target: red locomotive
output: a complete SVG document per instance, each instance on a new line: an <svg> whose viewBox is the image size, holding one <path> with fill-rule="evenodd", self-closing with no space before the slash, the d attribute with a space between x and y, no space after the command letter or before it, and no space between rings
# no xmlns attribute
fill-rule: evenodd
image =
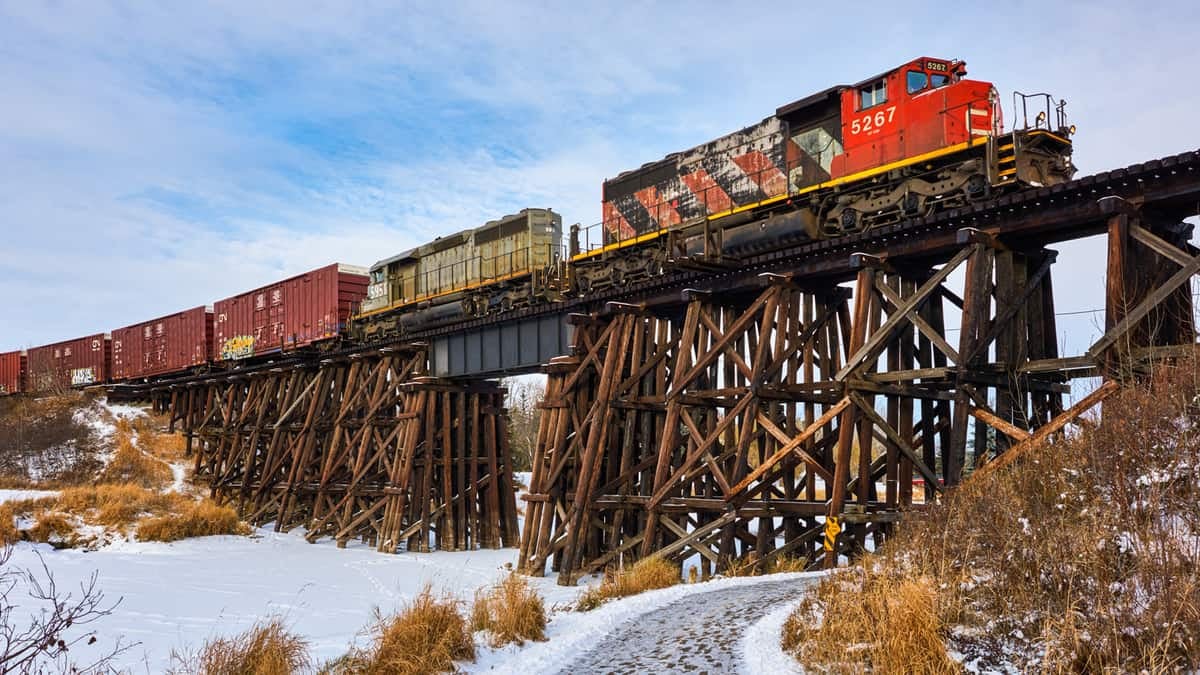
<svg viewBox="0 0 1200 675"><path fill-rule="evenodd" d="M967 79L964 62L923 57L854 85L833 87L781 107L760 123L620 175L604 183L602 230L575 231L571 249L577 284L584 291L661 272L667 261L699 256L712 261L738 247L766 239L765 228L745 229L737 225L787 213L790 232L774 232L770 236L801 235L814 239L852 232L985 198L1008 185L1050 185L1068 181L1075 171L1070 159L1073 128L1066 125L1064 106L1045 94L1013 96L1023 115L1023 128L1004 133L998 91L988 82ZM1030 104L1044 106L1030 126L1028 116Z"/></svg>

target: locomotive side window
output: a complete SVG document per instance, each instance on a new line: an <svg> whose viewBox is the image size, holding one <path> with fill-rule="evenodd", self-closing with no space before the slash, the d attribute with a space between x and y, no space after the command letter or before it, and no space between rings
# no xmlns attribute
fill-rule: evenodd
<svg viewBox="0 0 1200 675"><path fill-rule="evenodd" d="M874 106L882 104L887 101L885 80L880 80L860 89L860 110L864 110Z"/></svg>
<svg viewBox="0 0 1200 675"><path fill-rule="evenodd" d="M944 86L949 83L949 76L939 74L935 74L931 76L932 87L937 88Z"/></svg>
<svg viewBox="0 0 1200 675"><path fill-rule="evenodd" d="M913 94L926 88L928 84L928 78L927 74L921 71L907 71L907 94Z"/></svg>

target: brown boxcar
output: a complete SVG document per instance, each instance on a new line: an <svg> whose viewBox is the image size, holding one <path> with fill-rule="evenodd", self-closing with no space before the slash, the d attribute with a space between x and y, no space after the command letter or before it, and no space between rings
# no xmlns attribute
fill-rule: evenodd
<svg viewBox="0 0 1200 675"><path fill-rule="evenodd" d="M107 382L111 375L111 340L109 335L103 333L28 349L26 387L33 392L47 392Z"/></svg>
<svg viewBox="0 0 1200 675"><path fill-rule="evenodd" d="M0 353L0 395L9 395L24 392L26 361L26 354L20 350L6 353Z"/></svg>
<svg viewBox="0 0 1200 675"><path fill-rule="evenodd" d="M209 362L213 349L213 311L203 306L117 329L112 332L112 378L117 381L136 379L184 371Z"/></svg>
<svg viewBox="0 0 1200 675"><path fill-rule="evenodd" d="M214 360L231 360L295 349L335 337L346 327L351 313L366 295L368 279L364 268L340 264L333 264L313 271L219 301L214 304Z"/></svg>

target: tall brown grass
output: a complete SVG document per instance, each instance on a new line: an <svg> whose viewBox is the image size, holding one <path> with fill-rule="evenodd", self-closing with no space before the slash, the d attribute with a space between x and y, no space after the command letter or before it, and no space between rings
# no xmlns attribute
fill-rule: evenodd
<svg viewBox="0 0 1200 675"><path fill-rule="evenodd" d="M885 637L868 626L881 615L856 613L854 607L884 608L901 590L933 611L913 615L912 644L897 649L906 653L928 649L930 662L942 663L948 645L967 662L992 667L1022 659L1015 669L1049 672L1167 672L1200 668L1200 480L1200 368L1188 362L1159 366L1149 380L1107 399L1099 423L1086 424L1076 433L1041 446L1008 466L963 486L942 503L906 518L881 553L821 582L813 599L794 616L792 648L807 664L845 663L846 659L831 643L845 635L859 635L864 645L849 662L869 665Z"/></svg>
<svg viewBox="0 0 1200 675"><path fill-rule="evenodd" d="M814 595L806 598L785 623L782 643L785 650L796 654L801 663L819 665L822 672L843 673L875 672L938 675L958 672L960 668L947 654L943 641L945 630L936 611L936 584L929 578L908 576L865 561L851 571L818 586Z"/></svg>
<svg viewBox="0 0 1200 675"><path fill-rule="evenodd" d="M745 556L728 560L724 566L723 575L731 577L742 577L805 571L809 565L805 559L783 555L767 559L760 559L756 554L752 553Z"/></svg>
<svg viewBox="0 0 1200 675"><path fill-rule="evenodd" d="M136 445L134 432L129 421L121 418L117 423L116 441L117 447L108 464L98 477L98 482L104 483L137 485L144 488L160 490L173 483L173 474L170 465L144 451L140 446L151 443L154 436L149 433L138 435Z"/></svg>
<svg viewBox="0 0 1200 675"><path fill-rule="evenodd" d="M219 506L209 500L197 502L190 498L176 493L165 494L133 485L99 485L64 489L56 496L14 501L0 505L0 538L7 543L25 538L40 541L39 537L63 533L64 518L72 517L87 525L97 525L122 533L135 529L140 540L172 541L186 537L220 534L249 534L249 529L230 508ZM64 545L81 546L89 543L86 538L58 536ZM35 521L34 527L22 532L16 530L15 520L19 517Z"/></svg>
<svg viewBox="0 0 1200 675"><path fill-rule="evenodd" d="M203 675L288 675L310 669L312 664L307 641L288 630L281 619L276 617L262 621L234 637L211 639L195 654L173 652L171 673Z"/></svg>
<svg viewBox="0 0 1200 675"><path fill-rule="evenodd" d="M449 596L436 597L427 585L419 594L398 613L392 616L383 616L377 612L375 623L369 630L371 645L353 651L322 668L327 673L365 675L421 675L454 671L454 661L475 660L475 647L466 622L459 611L460 602Z"/></svg>
<svg viewBox="0 0 1200 675"><path fill-rule="evenodd" d="M610 599L629 596L651 590L669 587L681 583L681 571L679 567L663 559L652 557L639 560L629 568L607 571L604 580L598 585L591 587L580 596L576 606L578 611L588 611L596 608Z"/></svg>
<svg viewBox="0 0 1200 675"><path fill-rule="evenodd" d="M236 511L231 507L219 505L208 499L190 504L184 511L145 519L138 524L137 538L142 541L156 541L169 542L186 538L227 534L248 535L251 530L249 526L240 520Z"/></svg>
<svg viewBox="0 0 1200 675"><path fill-rule="evenodd" d="M489 631L491 647L499 647L510 643L523 644L527 640L542 641L546 639L545 632L547 618L543 599L529 584L526 577L512 573L490 588L477 590L471 612L471 627L473 631Z"/></svg>

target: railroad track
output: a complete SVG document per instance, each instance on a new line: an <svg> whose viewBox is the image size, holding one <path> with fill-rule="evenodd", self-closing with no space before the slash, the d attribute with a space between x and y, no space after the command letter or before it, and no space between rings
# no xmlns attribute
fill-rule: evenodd
<svg viewBox="0 0 1200 675"><path fill-rule="evenodd" d="M609 302L657 304L682 303L681 292L688 288L733 290L757 288L759 274L787 273L800 284L836 284L848 280L856 270L851 255L860 252L904 263L936 265L959 246L957 235L962 228L975 228L997 234L1016 247L1037 248L1102 232L1106 211L1100 200L1117 196L1174 223L1200 213L1200 149L1087 176L1048 188L1029 188L972 205L832 239L799 242L781 247L741 250L737 263L726 269L677 269L634 287L609 288L584 297L536 305L485 317L448 321L405 336L366 344L347 345L333 351L297 353L268 363L248 364L235 369L154 381L140 385L116 385L108 388L138 394L153 389L306 364L315 366L324 360L390 348L398 348L452 333L550 315L602 312Z"/></svg>

